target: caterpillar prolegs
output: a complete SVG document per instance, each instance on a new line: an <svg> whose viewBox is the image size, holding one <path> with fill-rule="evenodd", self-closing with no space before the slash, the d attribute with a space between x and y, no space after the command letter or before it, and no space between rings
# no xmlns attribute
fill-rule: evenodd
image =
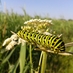
<svg viewBox="0 0 73 73"><path fill-rule="evenodd" d="M30 32L22 30L21 30L19 31L18 31L17 35L23 39L28 41L32 43L37 43L35 44L42 45L43 47L52 48L50 49L57 53L60 52L64 52L65 50L65 45L61 38L54 35L49 35L41 34L37 32Z"/></svg>

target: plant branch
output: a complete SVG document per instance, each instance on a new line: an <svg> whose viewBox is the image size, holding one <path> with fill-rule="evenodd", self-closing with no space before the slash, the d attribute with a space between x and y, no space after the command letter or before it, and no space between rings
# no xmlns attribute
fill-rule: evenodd
<svg viewBox="0 0 73 73"><path fill-rule="evenodd" d="M69 47L73 46L73 42L69 42L71 43L66 43L65 46L66 48Z"/></svg>
<svg viewBox="0 0 73 73"><path fill-rule="evenodd" d="M53 51L48 49L48 51L46 48L42 47L38 48L36 48L33 50L44 51L48 53L52 53L57 54L53 52L55 51ZM57 53L60 55L65 55L70 56L68 55L73 55L73 53L71 52L60 52L62 53Z"/></svg>

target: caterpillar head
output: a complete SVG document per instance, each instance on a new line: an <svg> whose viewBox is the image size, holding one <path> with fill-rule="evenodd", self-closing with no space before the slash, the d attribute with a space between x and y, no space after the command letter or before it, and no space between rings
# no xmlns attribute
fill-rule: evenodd
<svg viewBox="0 0 73 73"><path fill-rule="evenodd" d="M59 52L65 52L65 45L61 38L56 38L52 41L51 46L51 48L53 51L58 53Z"/></svg>

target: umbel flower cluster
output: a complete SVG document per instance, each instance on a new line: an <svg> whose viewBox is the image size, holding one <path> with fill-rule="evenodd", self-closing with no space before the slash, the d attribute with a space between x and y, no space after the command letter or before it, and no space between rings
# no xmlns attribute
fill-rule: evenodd
<svg viewBox="0 0 73 73"><path fill-rule="evenodd" d="M31 20L24 22L24 24L33 25L44 24L48 25L49 23L49 25L54 23L52 23L52 20L43 19L45 20L39 19L31 19Z"/></svg>
<svg viewBox="0 0 73 73"><path fill-rule="evenodd" d="M42 32L40 33L45 32L47 32L45 31L49 32L49 28L52 24L53 26L52 20L44 19L45 20L41 19L32 19L28 21L25 21L24 23L26 26L21 26L21 29L27 31L27 30L29 31ZM27 24L28 25L26 25L26 24Z"/></svg>
<svg viewBox="0 0 73 73"><path fill-rule="evenodd" d="M7 38L4 42L2 46L6 46L6 50L11 50L15 45L19 45L20 43L25 44L23 43L28 41L26 41L21 38L19 38L17 34L13 34L10 38Z"/></svg>
<svg viewBox="0 0 73 73"><path fill-rule="evenodd" d="M18 44L16 41L18 38L17 34L12 35L9 39L8 37L4 42L2 46L6 46L6 50L10 50L11 49L17 44Z"/></svg>

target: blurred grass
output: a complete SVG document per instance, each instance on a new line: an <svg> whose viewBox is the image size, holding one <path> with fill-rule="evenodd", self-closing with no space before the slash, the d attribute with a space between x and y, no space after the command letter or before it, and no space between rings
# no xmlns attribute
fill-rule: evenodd
<svg viewBox="0 0 73 73"><path fill-rule="evenodd" d="M22 8L24 12L24 15L18 15L18 14L13 12L13 9L10 14L8 11L5 13L0 13L0 50L4 49L6 49L1 47L1 46L4 40L9 37L11 36L11 32L9 31L12 31L17 32L20 28L23 24L24 25L23 23L28 20L32 18L36 18L40 19L38 18L44 19L44 18L48 19L52 19L51 18L46 17L42 18L41 16L36 15L33 17L29 16L23 8ZM46 71L46 73L73 73L73 68L72 70L73 64L72 64L73 62L72 56L70 57L69 55L68 57L64 56L58 56L53 54L49 54L48 57ZM62 37L65 43L70 42L72 42L73 40L73 31L72 33L73 29L73 20L57 19L53 19L52 18L53 24L53 25L49 28L53 30L49 31L53 33L54 30L56 32L53 34L63 34L63 35ZM1 73L9 73L10 69L14 69L14 67L12 67L16 64L17 65L16 72L17 73L20 71L19 66L17 62L19 62L18 59L19 61L19 56L20 52L19 54L20 50L20 47L18 46L15 50L13 54L12 54L10 58L9 57L7 58L5 59L5 55L9 56L11 54L12 50L8 52L8 55L7 52L1 53L0 51L0 65L2 64L2 66L0 66L0 72ZM37 69L38 61L40 53L41 52L36 51L32 51L32 57L34 69L33 67L34 71L35 70ZM24 71L25 73L29 73L30 67L31 67L29 61L29 51L28 53L29 47L27 46L26 58L27 62L25 62L26 67L25 65L24 69L25 67ZM68 48L71 50L72 49L73 49L73 47ZM4 63L3 65L2 63L3 61ZM73 50L71 51L73 52ZM6 60L7 59L7 62ZM26 71L27 70L29 71Z"/></svg>

